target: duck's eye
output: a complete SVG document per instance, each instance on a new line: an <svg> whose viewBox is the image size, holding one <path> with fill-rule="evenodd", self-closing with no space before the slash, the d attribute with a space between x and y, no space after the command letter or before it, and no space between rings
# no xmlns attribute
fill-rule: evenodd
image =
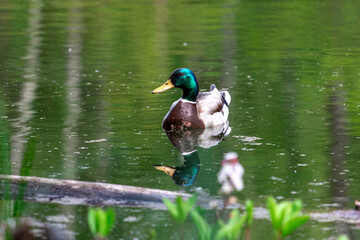
<svg viewBox="0 0 360 240"><path fill-rule="evenodd" d="M183 74L184 73L180 72L178 73L178 77L182 76Z"/></svg>

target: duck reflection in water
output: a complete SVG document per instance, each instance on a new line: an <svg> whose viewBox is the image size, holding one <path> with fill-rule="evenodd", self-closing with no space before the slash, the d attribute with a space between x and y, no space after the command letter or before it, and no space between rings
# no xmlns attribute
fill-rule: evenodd
<svg viewBox="0 0 360 240"><path fill-rule="evenodd" d="M189 186L193 184L199 171L200 167L200 159L197 151L197 147L205 148L209 148L216 145L223 140L224 136L229 135L231 129L227 123L218 126L213 128L198 129L194 129L178 132L174 131L166 132L169 139L176 148L180 151L184 158L184 162L181 166L174 167L159 165L153 165L157 169L163 171L172 178L177 185L184 186Z"/></svg>

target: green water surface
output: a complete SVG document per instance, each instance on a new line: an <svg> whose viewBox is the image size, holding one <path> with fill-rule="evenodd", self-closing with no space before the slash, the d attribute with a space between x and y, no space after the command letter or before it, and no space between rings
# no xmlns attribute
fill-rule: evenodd
<svg viewBox="0 0 360 240"><path fill-rule="evenodd" d="M352 208L354 200L360 198L360 80L360 1L303 1L227 0L223 1L161 0L119 1L88 1L2 0L0 12L0 173L17 175L111 183L193 193L216 198L220 186L216 179L224 152L236 151L245 170L243 191L236 194L241 202L250 197L258 207L264 207L267 196L271 195L279 200L301 198L306 212ZM177 186L170 177L155 169L152 165L180 166L183 162L183 156L171 143L161 127L161 123L171 104L181 96L181 90L175 89L153 96L150 92L167 80L173 70L180 67L188 67L197 75L201 91L206 91L213 82L219 88L227 88L232 97L229 120L232 131L222 142L212 148L198 148L197 153L201 163L199 172L192 186ZM71 239L90 239L86 221L87 207L17 201L2 196L0 203L0 219L16 216L31 217L40 223L49 222L57 225ZM178 228L167 212L140 208L116 208L117 223L109 239L147 239L152 228L156 230L158 239L179 239ZM288 239L333 239L342 232L354 239L360 238L360 230L354 225L338 222L322 223L311 221ZM257 219L252 239L271 239L272 230L269 221ZM191 220L186 223L186 239L196 239L196 230ZM215 222L213 214L209 211L207 220Z"/></svg>

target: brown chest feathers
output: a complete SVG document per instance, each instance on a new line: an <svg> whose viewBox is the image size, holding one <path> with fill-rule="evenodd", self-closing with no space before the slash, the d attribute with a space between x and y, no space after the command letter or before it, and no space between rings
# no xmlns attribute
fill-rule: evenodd
<svg viewBox="0 0 360 240"><path fill-rule="evenodd" d="M165 131L176 131L188 129L200 128L204 128L204 124L198 117L197 111L196 104L194 103L179 101L170 111L165 118L162 125Z"/></svg>

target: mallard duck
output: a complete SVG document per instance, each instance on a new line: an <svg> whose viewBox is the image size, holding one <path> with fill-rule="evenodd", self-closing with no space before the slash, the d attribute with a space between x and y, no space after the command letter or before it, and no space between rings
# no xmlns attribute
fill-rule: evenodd
<svg viewBox="0 0 360 240"><path fill-rule="evenodd" d="M226 91L219 91L213 83L210 87L210 92L199 93L199 89L198 82L195 75L190 69L184 68L179 68L174 71L166 82L161 86L157 88L152 92L153 94L163 92L175 87L181 88L183 92L183 96L172 104L170 109L164 118L162 124L163 128L167 131L200 128L214 127L226 123L228 117L229 111L228 107L231 100L230 94Z"/></svg>

